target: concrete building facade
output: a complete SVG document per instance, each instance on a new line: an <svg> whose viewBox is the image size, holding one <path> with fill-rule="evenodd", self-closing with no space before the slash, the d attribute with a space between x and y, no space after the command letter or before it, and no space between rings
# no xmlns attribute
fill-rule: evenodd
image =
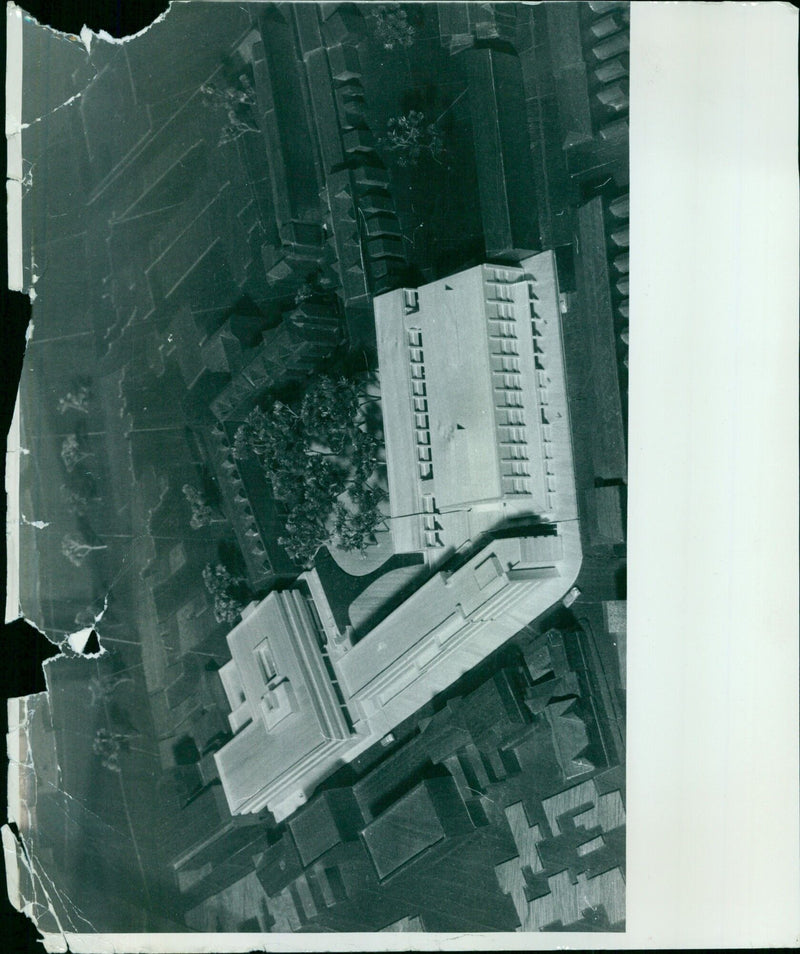
<svg viewBox="0 0 800 954"><path fill-rule="evenodd" d="M561 334L559 292L554 253L547 252L522 260L519 266L482 265L416 289L400 289L378 297L375 304L393 541L397 552L423 551L431 564L437 565L472 541L502 525L573 520L577 516Z"/></svg>
<svg viewBox="0 0 800 954"><path fill-rule="evenodd" d="M581 560L561 338L558 284L553 253L542 253L514 266L483 265L416 289L400 289L375 299L392 537L397 552L423 552L432 575L354 644L338 626L319 576L314 569L302 575L294 588L274 593L249 608L227 638L233 659L219 671L230 706L231 739L214 756L230 809L234 814L270 810L279 821L300 806L327 775L366 750L563 597L577 578Z"/></svg>

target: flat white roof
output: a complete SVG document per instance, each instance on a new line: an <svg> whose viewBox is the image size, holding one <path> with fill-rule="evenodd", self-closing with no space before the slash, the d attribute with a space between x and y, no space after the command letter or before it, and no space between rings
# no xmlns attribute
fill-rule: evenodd
<svg viewBox="0 0 800 954"><path fill-rule="evenodd" d="M254 718L214 755L231 811L258 810L246 806L253 798L257 801L267 789L291 775L291 770L316 753L320 754L340 746L340 739L332 738L330 722L342 718L312 632L304 631L303 620L297 614L297 602L304 598L293 591L271 593L249 613L228 635L228 642L240 682ZM260 713L260 702L267 688L256 655L257 649L266 638L269 642L269 651L281 679L287 679L294 698L293 711L269 731ZM229 677L226 664L223 682L227 689L238 681Z"/></svg>
<svg viewBox="0 0 800 954"><path fill-rule="evenodd" d="M429 560L435 563L481 533L491 532L510 520L535 515L549 519L563 519L566 507L572 511L572 462L561 335L558 285L553 253L539 253L514 266L481 265L414 289L398 289L376 298L375 308L392 532L398 552L428 549Z"/></svg>

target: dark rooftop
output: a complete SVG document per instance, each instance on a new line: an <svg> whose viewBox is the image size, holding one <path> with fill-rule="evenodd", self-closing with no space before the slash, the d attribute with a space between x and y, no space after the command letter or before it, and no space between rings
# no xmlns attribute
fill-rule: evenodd
<svg viewBox="0 0 800 954"><path fill-rule="evenodd" d="M308 865L329 849L343 841L354 839L363 824L361 813L351 789L330 789L323 793L295 816L288 824L304 865Z"/></svg>
<svg viewBox="0 0 800 954"><path fill-rule="evenodd" d="M364 830L363 837L380 879L385 879L424 851L451 835L466 832L472 825L452 777L426 779L396 803Z"/></svg>

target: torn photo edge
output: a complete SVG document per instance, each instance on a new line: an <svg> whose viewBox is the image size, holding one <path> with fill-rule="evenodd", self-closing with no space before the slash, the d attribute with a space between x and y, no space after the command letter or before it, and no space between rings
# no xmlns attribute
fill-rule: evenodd
<svg viewBox="0 0 800 954"><path fill-rule="evenodd" d="M652 918L646 921L639 920L633 908L633 898L637 891L632 883L629 887L629 929L624 939L618 935L610 939L609 946L612 944L616 947L623 946L650 946L654 944L661 946L660 939L657 935L653 941L653 925L659 924L663 929L666 925L663 917L658 918L656 911L657 898L651 899L648 908L648 903L645 899L644 906L644 911L648 910ZM220 935L210 935L205 938L192 938L192 944L196 940L200 946L192 949L205 950L213 949L218 950L226 949L231 950L252 949L252 947L268 943L272 947L278 940L276 936L269 936L266 942L264 936L256 935L239 935L227 936L223 939ZM466 938L450 939L454 949L472 949L479 944L483 947L486 942L493 945L497 941L501 941L504 946L508 946L508 941L514 942L524 943L526 947L530 947L533 939L529 936L524 938L501 936L482 935ZM120 937L109 936L106 940L99 936L81 937L76 937L74 949L81 950L104 949L100 946L94 948L90 945L112 942L116 949L135 949L125 946L127 943L138 944L142 943L142 936L132 935L124 937ZM768 907L771 903L774 909L780 908L783 913L783 919L773 922L774 925L782 930L787 929L793 933L796 929L796 922L786 920L786 913L785 908L779 906L778 902L781 891L772 888L770 898L760 898ZM666 934L665 936L674 940L676 936L680 939L686 939L689 935L687 932L694 930L698 933L694 936L705 936L707 926L702 923L695 923L693 926L688 919L675 929L675 933L671 934ZM632 844L630 849L631 871L632 875L631 882L633 882L634 872L637 866L634 865L634 860L638 858L638 864L641 865L648 848L646 835L642 834L636 838L641 838L640 844ZM346 938L336 938L332 939L327 936L321 943L325 945L324 949L351 949L347 947L338 947L339 943L346 944L353 944L358 942L357 936L351 940ZM308 945L310 938L308 935L294 937L286 937L286 949L308 949L302 945ZM796 866L787 864L783 866L782 870L785 875L784 888L785 889L794 884L796 879L796 874L793 869ZM162 944L168 945L172 942L166 935L150 935L147 941L149 948L152 943L157 947ZM404 949L408 946L409 937L397 941L397 947L392 946L392 941L386 940L386 949L402 949L400 945L402 944ZM174 941L176 946L170 947L159 948L157 949L185 950L186 938L180 937ZM444 948L449 946L446 938L432 937L423 939L426 947L429 940L432 943L441 941ZM796 758L794 751L794 746L791 742L788 747L792 754L788 761L790 768ZM727 744L724 728L721 735L717 737L718 744ZM752 807L747 799L747 794L743 793L741 797L745 799L743 808L752 809ZM660 78L670 80L669 73L665 66L669 65L665 63L663 72ZM645 354L644 343L647 338L647 333L643 332L641 340L642 344L641 354ZM791 812L791 801L785 805L790 809L788 813L788 817L792 818L796 817L796 812ZM600 948L604 946L600 938L593 938L593 943ZM679 244L679 234L671 234L671 240ZM790 236L793 231L793 224L789 221L787 231ZM9 201L9 216L11 215L13 204L13 200L10 196ZM791 717L793 703L786 707L786 711ZM650 14L641 13L642 22L649 18ZM637 136L635 125L631 134L635 144L636 134ZM632 930L638 920L637 932L632 938ZM734 642L738 647L738 641L741 637L734 633ZM674 634L670 633L665 633L663 638L674 638ZM732 82L731 89L741 95L741 91L736 88ZM796 721L792 721L790 717L785 724L792 725L796 725ZM9 437L9 450L13 450L12 437ZM649 85L652 87L652 83L646 83L642 79L642 89ZM792 206L792 202L787 203L791 218ZM551 943L556 942L556 937L545 939ZM227 945L229 939L233 947L220 946L222 940L223 945ZM713 38L706 36L706 42L710 45ZM662 883L671 881L670 877L662 878ZM12 276L11 265L11 260L9 260L9 275ZM657 620L656 623L656 631L661 629L663 633L663 627L659 627ZM646 618L646 614L642 614L639 619L642 621ZM631 721L633 724L637 716L632 714ZM636 147L632 146L632 156L636 155L635 148ZM661 846L663 849L665 839L660 839ZM631 548L633 551L633 539L634 535L632 533L631 544ZM703 870L707 873L710 869L707 865ZM774 877L768 884L774 885L775 882ZM652 757L649 762L651 766L655 763ZM792 785L796 777L796 771L792 778ZM638 903L642 903L642 897L640 893ZM751 108L758 108L758 104L754 103ZM635 690L631 693L632 699L635 698ZM788 659L792 662L793 656L789 654ZM791 564L791 559L787 556L787 563ZM783 934L784 940L789 940L788 936ZM643 763L647 764L648 760L645 756ZM642 866L639 870L643 872L646 866ZM284 939L282 937L278 943L283 944ZM641 268L646 269L646 263L643 263ZM374 937L370 936L370 942L374 942ZM298 947L293 947L295 940L298 944ZM637 178L634 169L634 183ZM669 873L675 878L675 871ZM749 907L749 910L753 910L752 902ZM671 743L667 743L667 749L671 747ZM13 501L9 500L10 507L13 505ZM568 939L564 938L564 942L568 944ZM741 922L737 922L740 929L741 929ZM720 15L724 15L724 11L720 11ZM636 207L636 202L634 199L634 210ZM649 449L653 449L651 441ZM58 947L47 948L57 950ZM658 845L659 841L657 837L655 840ZM652 22L649 28L654 28ZM634 63L636 51L634 48ZM661 122L666 122L663 116ZM630 673L635 673L635 667ZM49 943L59 943L54 940ZM632 407L636 402L632 400ZM636 657L632 651L632 658ZM638 702L642 702L641 695ZM688 706L691 710L691 701ZM460 947L463 942L466 946ZM650 185L653 186L656 184L651 182ZM758 941L758 936L756 936L756 944ZM647 446L647 441L642 442ZM752 742L751 747L748 751L752 751ZM679 64L679 66L685 66L685 64ZM674 201L674 197L671 197L671 201ZM644 278L640 279L644 284ZM632 463L632 471L635 467ZM791 583L788 590L791 591ZM720 727L716 727L718 733ZM794 897L794 893L788 892ZM534 941L540 941L538 937ZM420 949L426 949L422 945ZM640 184L643 179L639 178ZM687 368L686 374L690 373ZM795 838L793 844L798 840ZM751 87L751 97L753 87ZM685 262L682 267L686 267ZM636 375L631 375L634 379ZM781 430L780 434L785 434ZM682 554L678 556L682 559ZM7 608L7 618L9 614ZM381 939L381 944L385 940ZM758 232L759 236L763 233ZM632 837L631 842L635 841ZM633 19L636 20L636 14ZM634 80L636 75L634 71ZM652 880L652 871L650 875ZM737 940L734 937L733 942ZM663 212L663 204L661 207ZM641 655L639 658L641 663ZM755 930L754 926L751 930ZM790 620L790 625L793 625Z"/></svg>

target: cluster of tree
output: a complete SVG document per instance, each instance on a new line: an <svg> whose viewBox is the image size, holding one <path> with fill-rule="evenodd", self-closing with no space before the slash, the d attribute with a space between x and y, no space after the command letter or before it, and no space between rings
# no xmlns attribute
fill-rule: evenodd
<svg viewBox="0 0 800 954"><path fill-rule="evenodd" d="M204 494L191 484L187 483L182 488L183 495L189 504L192 512L190 523L191 529L197 529L217 523L224 522L224 518L208 501Z"/></svg>
<svg viewBox="0 0 800 954"><path fill-rule="evenodd" d="M250 132L259 132L259 128L253 115L253 110L257 103L255 90L246 74L239 76L239 86L220 87L210 83L201 84L200 91L205 103L212 107L223 110L227 117L227 122L220 133L219 146L233 141L243 134Z"/></svg>
<svg viewBox="0 0 800 954"><path fill-rule="evenodd" d="M75 386L58 400L58 407L59 413L64 414L70 411L88 415L89 411L89 402L91 395L91 390L88 384L84 382L78 382Z"/></svg>
<svg viewBox="0 0 800 954"><path fill-rule="evenodd" d="M83 449L76 433L71 433L66 436L62 442L61 451L60 455L67 472L72 473L77 465L94 456L92 453Z"/></svg>
<svg viewBox="0 0 800 954"><path fill-rule="evenodd" d="M131 739L137 736L136 732L112 730L102 727L96 731L93 742L93 752L99 756L101 765L110 771L117 773L121 772L120 758L122 753L129 750Z"/></svg>
<svg viewBox="0 0 800 954"><path fill-rule="evenodd" d="M379 140L379 144L399 166L410 167L417 166L424 157L428 157L441 165L445 152L443 133L439 121L428 122L423 111L411 110L406 113L390 118L387 124L386 135Z"/></svg>
<svg viewBox="0 0 800 954"><path fill-rule="evenodd" d="M295 305L300 305L304 302L315 299L325 301L331 301L333 298L333 282L323 274L319 267L308 273L303 283L299 287L295 295L294 301Z"/></svg>
<svg viewBox="0 0 800 954"><path fill-rule="evenodd" d="M214 612L217 622L233 625L237 620L248 601L248 592L245 578L235 574L227 567L221 562L214 565L206 564L202 575L204 584L214 600Z"/></svg>
<svg viewBox="0 0 800 954"><path fill-rule="evenodd" d="M363 407L374 400L363 394L356 383L343 377L320 376L308 389L297 409L277 400L269 410L255 408L236 432L233 452L240 458L254 455L261 461L276 498L287 506L286 534L278 540L293 560L304 565L310 564L320 547L334 539L337 546L346 550L363 550L374 538L374 533L383 520L379 505L383 492L371 481L377 464L378 444L364 428L361 420ZM340 498L346 493L353 506L347 506Z"/></svg>
<svg viewBox="0 0 800 954"><path fill-rule="evenodd" d="M376 36L384 49L391 50L398 48L408 48L412 46L415 40L417 31L415 26L411 23L407 12L399 3L384 4L374 4L369 14L374 26Z"/></svg>

